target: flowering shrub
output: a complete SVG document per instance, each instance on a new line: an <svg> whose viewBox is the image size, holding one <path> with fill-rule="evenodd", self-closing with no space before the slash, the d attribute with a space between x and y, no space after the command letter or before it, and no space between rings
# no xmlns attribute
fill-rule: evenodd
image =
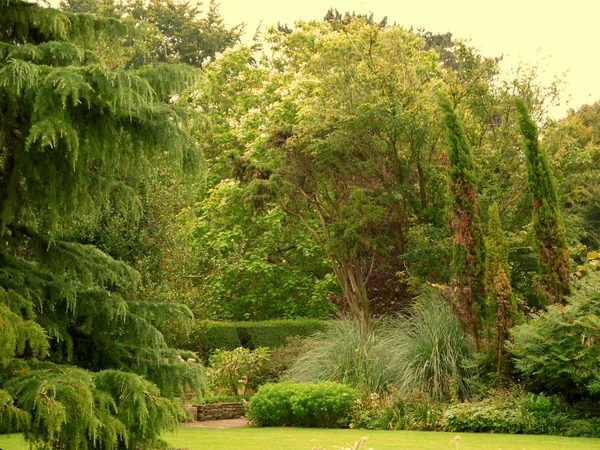
<svg viewBox="0 0 600 450"><path fill-rule="evenodd" d="M218 395L222 394L235 396L247 394L248 388L251 384L253 379L260 371L263 365L268 360L268 349L260 347L254 350L250 350L240 347L233 350L217 350L214 354L210 356L209 362L210 366L209 373L209 387L214 395Z"/></svg>

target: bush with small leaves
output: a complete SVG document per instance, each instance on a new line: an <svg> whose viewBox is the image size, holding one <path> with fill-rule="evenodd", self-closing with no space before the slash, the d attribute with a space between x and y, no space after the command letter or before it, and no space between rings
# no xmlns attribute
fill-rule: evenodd
<svg viewBox="0 0 600 450"><path fill-rule="evenodd" d="M481 432L523 434L540 434L585 437L600 437L600 417L587 417L557 396L536 395L519 391L498 390L494 395L478 402L464 403L451 406L447 409L443 422L444 431L460 432Z"/></svg>
<svg viewBox="0 0 600 450"><path fill-rule="evenodd" d="M249 402L247 408L247 418L257 426L289 426L331 428L347 427L351 421L353 407L358 397L357 391L347 386L333 382L311 383L299 383L286 382L275 384L269 384L262 386Z"/></svg>

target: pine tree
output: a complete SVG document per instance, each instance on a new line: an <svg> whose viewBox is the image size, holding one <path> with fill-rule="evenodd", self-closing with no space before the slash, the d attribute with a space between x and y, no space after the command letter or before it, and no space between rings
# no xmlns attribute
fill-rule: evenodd
<svg viewBox="0 0 600 450"><path fill-rule="evenodd" d="M516 313L516 305L509 278L508 251L505 237L502 228L497 204L493 203L489 209L488 231L486 242L485 277L487 295L489 302L489 328L492 334L491 345L497 373L508 374L508 355L505 349L505 342L509 336L509 331Z"/></svg>
<svg viewBox="0 0 600 450"><path fill-rule="evenodd" d="M550 303L566 304L566 296L570 293L569 278L569 259L564 226L558 200L557 192L551 169L544 149L539 146L538 130L536 125L531 118L526 105L521 99L516 99L515 104L519 114L520 129L524 139L526 160L529 187L532 195L533 217L533 226L538 248L537 249L540 265L540 275L536 282L536 289L541 298L541 306L545 306Z"/></svg>
<svg viewBox="0 0 600 450"><path fill-rule="evenodd" d="M476 194L476 181L472 150L459 119L449 99L441 94L437 99L444 113L449 144L448 151L450 166L450 181L453 200L453 215L452 224L454 232L452 268L454 272L452 302L453 310L465 327L474 336L476 352L480 350L480 336L486 311L486 301L484 289L484 269L485 251L483 235L481 229Z"/></svg>
<svg viewBox="0 0 600 450"><path fill-rule="evenodd" d="M128 33L127 27L112 19L97 19L85 14L69 14L16 0L6 0L0 6L0 243L0 429L23 429L26 439L38 448L133 448L158 444L160 431L175 425L182 412L174 396L184 388L201 389L203 372L198 364L180 362L181 353L167 347L155 324L169 316L190 317L189 309L176 305L144 303L134 299L140 276L134 270L92 246L68 239L70 229L77 220L94 220L107 205L135 211L138 204L136 189L153 154L169 151L180 165L191 164L199 157L195 145L183 129L184 118L170 99L173 94L193 81L190 71L167 65L144 71L110 71L90 48L108 33Z"/></svg>

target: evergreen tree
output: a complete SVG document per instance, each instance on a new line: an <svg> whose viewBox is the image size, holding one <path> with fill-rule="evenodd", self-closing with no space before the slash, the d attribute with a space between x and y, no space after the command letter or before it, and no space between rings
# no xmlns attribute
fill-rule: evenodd
<svg viewBox="0 0 600 450"><path fill-rule="evenodd" d="M497 204L493 203L489 209L488 230L486 244L485 276L486 288L489 301L489 329L492 335L491 345L497 373L508 374L508 357L505 347L505 342L509 336L508 332L512 325L516 312L516 305L509 278L508 252L506 240L502 228Z"/></svg>
<svg viewBox="0 0 600 450"><path fill-rule="evenodd" d="M200 365L181 362L181 353L167 347L156 325L168 316L189 318L189 310L180 306L136 301L135 294L140 277L137 272L94 247L72 240L70 230L76 221L96 219L107 206L135 212L139 204L135 192L152 155L169 150L177 163L192 165L197 159L196 147L184 131L182 114L169 99L193 80L189 71L170 66L155 67L152 71L110 71L90 48L108 33L128 33L127 27L113 19L97 19L85 14L69 14L16 0L7 0L0 5L0 238L3 246L0 255L0 428L22 428L28 441L38 448L132 448L158 445L160 430L175 426L182 413L174 396L184 388L201 389L202 373Z"/></svg>
<svg viewBox="0 0 600 450"><path fill-rule="evenodd" d="M486 311L486 303L484 287L484 255L485 251L483 235L481 229L476 194L477 190L472 150L459 119L450 100L441 94L438 98L439 106L443 109L449 144L448 153L450 165L450 181L453 200L453 213L452 224L454 232L452 268L454 273L451 301L453 309L466 328L474 336L476 352L481 349L480 336Z"/></svg>
<svg viewBox="0 0 600 450"><path fill-rule="evenodd" d="M569 259L564 226L559 206L557 192L551 169L544 149L539 146L538 130L536 125L531 118L526 105L521 99L516 99L515 104L519 114L520 129L524 139L529 188L532 195L533 217L533 226L536 239L541 272L536 284L536 289L541 299L541 305L545 306L550 303L566 304L566 295L570 293L569 280Z"/></svg>

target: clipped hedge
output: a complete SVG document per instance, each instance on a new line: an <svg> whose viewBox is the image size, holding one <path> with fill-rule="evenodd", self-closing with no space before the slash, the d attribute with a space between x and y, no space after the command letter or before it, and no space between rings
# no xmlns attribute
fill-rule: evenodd
<svg viewBox="0 0 600 450"><path fill-rule="evenodd" d="M231 322L197 321L186 342L182 342L179 347L195 351L207 361L209 355L218 349L232 350L238 347L243 347L252 350L260 347L275 348L281 347L287 344L292 337L307 337L325 328L327 321L312 319L295 319L293 320L276 320L253 322Z"/></svg>
<svg viewBox="0 0 600 450"><path fill-rule="evenodd" d="M328 428L339 428L346 427L351 423L354 404L358 398L358 394L356 390L342 384L327 381L319 383L296 383L288 382L262 385L247 405L247 418L258 426L290 426Z"/></svg>
<svg viewBox="0 0 600 450"><path fill-rule="evenodd" d="M234 323L238 331L238 336L243 346L250 349L254 349L259 347L276 348L286 345L291 337L306 337L324 329L328 322L327 321L312 319L296 319L294 320L275 320L256 322L238 322Z"/></svg>

